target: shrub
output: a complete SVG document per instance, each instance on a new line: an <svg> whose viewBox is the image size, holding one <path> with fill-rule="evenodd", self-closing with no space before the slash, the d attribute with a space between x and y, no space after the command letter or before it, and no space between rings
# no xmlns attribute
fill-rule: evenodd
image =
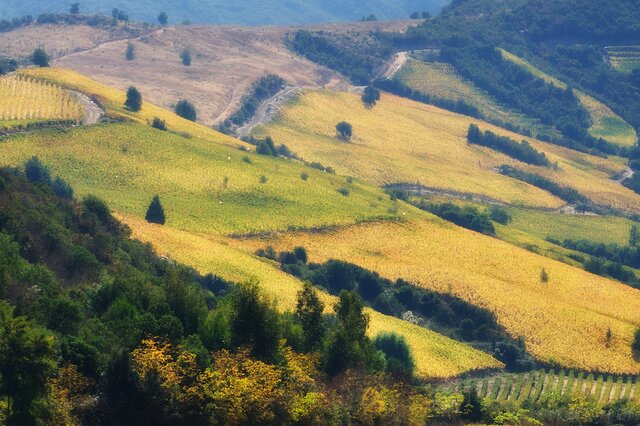
<svg viewBox="0 0 640 426"><path fill-rule="evenodd" d="M58 197L70 200L73 198L73 190L71 186L65 181L58 177L53 181L51 188Z"/></svg>
<svg viewBox="0 0 640 426"><path fill-rule="evenodd" d="M125 107L131 111L135 112L139 112L142 107L142 97L139 91L135 87L131 86L127 92L127 97L125 103Z"/></svg>
<svg viewBox="0 0 640 426"><path fill-rule="evenodd" d="M504 209L500 207L496 206L492 206L489 212L490 216L490 219L494 221L503 225L507 225L512 219L508 212Z"/></svg>
<svg viewBox="0 0 640 426"><path fill-rule="evenodd" d="M341 188L336 191L338 192L342 195L346 197L349 196L350 193L349 189L345 188Z"/></svg>
<svg viewBox="0 0 640 426"><path fill-rule="evenodd" d="M186 100L181 100L176 104L175 109L175 113L179 116L191 121L195 122L197 118L197 114L195 106Z"/></svg>
<svg viewBox="0 0 640 426"><path fill-rule="evenodd" d="M166 224L165 223L165 215L164 210L161 203L158 195L153 197L153 198L147 210L145 217L146 221L150 223L154 223L162 225Z"/></svg>
<svg viewBox="0 0 640 426"><path fill-rule="evenodd" d="M336 130L338 134L338 138L345 140L349 140L352 137L353 129L351 124L345 121L342 121L336 125Z"/></svg>
<svg viewBox="0 0 640 426"><path fill-rule="evenodd" d="M302 172L301 174L301 178L303 181L307 181L309 177L309 174L306 172Z"/></svg>
<svg viewBox="0 0 640 426"><path fill-rule="evenodd" d="M31 59L34 65L38 67L48 67L50 58L46 51L45 51L43 47L39 47L34 50L34 51L31 56Z"/></svg>
<svg viewBox="0 0 640 426"><path fill-rule="evenodd" d="M409 347L404 337L394 333L381 333L376 336L373 343L376 349L380 350L385 354L387 371L395 374L399 374L408 376L412 375L415 367L415 363Z"/></svg>
<svg viewBox="0 0 640 426"><path fill-rule="evenodd" d="M154 117L152 124L152 127L159 130L165 131L166 129L166 122L163 120L157 117Z"/></svg>

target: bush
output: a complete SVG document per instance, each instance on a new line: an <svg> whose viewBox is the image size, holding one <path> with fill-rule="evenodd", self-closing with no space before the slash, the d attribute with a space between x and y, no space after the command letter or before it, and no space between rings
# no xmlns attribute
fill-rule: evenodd
<svg viewBox="0 0 640 426"><path fill-rule="evenodd" d="M176 104L175 109L175 113L179 116L188 120L195 122L197 118L197 114L195 106L186 100L181 100Z"/></svg>
<svg viewBox="0 0 640 426"><path fill-rule="evenodd" d="M168 24L168 17L167 13L163 11L159 14L157 19L160 24L160 25L165 26Z"/></svg>
<svg viewBox="0 0 640 426"><path fill-rule="evenodd" d="M154 117L152 124L152 127L159 130L165 131L166 129L166 122L163 120L157 117Z"/></svg>
<svg viewBox="0 0 640 426"><path fill-rule="evenodd" d="M511 222L512 218L506 210L500 207L496 206L492 206L489 212L490 218L492 220L503 225L506 225Z"/></svg>
<svg viewBox="0 0 640 426"><path fill-rule="evenodd" d="M412 375L415 367L415 363L409 347L404 337L394 333L382 333L375 336L374 343L375 348L381 351L385 354L387 371L395 374L399 374L408 376Z"/></svg>
<svg viewBox="0 0 640 426"><path fill-rule="evenodd" d="M352 137L353 129L351 124L345 121L342 121L336 125L336 129L339 138L344 140L348 140Z"/></svg>
<svg viewBox="0 0 640 426"><path fill-rule="evenodd" d="M138 90L134 86L130 86L127 92L127 97L125 103L125 107L131 111L136 112L140 111L142 107L142 96Z"/></svg>
<svg viewBox="0 0 640 426"><path fill-rule="evenodd" d="M65 181L61 178L57 177L53 182L51 186L53 191L58 197L70 200L73 198L73 190L71 186Z"/></svg>
<svg viewBox="0 0 640 426"><path fill-rule="evenodd" d="M349 196L350 193L349 189L345 188L341 188L336 191L338 192L342 195L346 197Z"/></svg>
<svg viewBox="0 0 640 426"><path fill-rule="evenodd" d="M46 51L45 51L43 47L39 47L34 50L34 51L31 56L31 59L34 65L38 67L48 67L49 65L50 58Z"/></svg>
<svg viewBox="0 0 640 426"><path fill-rule="evenodd" d="M153 198L147 210L145 217L146 221L152 223L163 225L165 224L165 214L161 203L158 195L153 197Z"/></svg>

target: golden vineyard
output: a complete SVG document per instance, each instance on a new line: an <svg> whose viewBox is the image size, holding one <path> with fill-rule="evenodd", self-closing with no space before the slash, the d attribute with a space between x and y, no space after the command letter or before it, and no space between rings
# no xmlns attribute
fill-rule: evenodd
<svg viewBox="0 0 640 426"><path fill-rule="evenodd" d="M59 86L48 82L38 81L26 76L7 76L0 80L0 122L58 121L80 120L82 115L82 109L75 95Z"/></svg>

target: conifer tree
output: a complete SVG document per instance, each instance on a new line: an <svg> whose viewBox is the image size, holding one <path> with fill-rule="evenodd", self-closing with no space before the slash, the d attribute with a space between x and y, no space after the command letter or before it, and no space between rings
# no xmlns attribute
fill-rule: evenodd
<svg viewBox="0 0 640 426"><path fill-rule="evenodd" d="M131 86L127 92L127 98L125 102L125 106L130 110L134 112L139 112L142 107L142 97L139 91L135 87Z"/></svg>
<svg viewBox="0 0 640 426"><path fill-rule="evenodd" d="M163 208L159 198L156 194L153 198L148 208L145 218L147 222L163 225L165 224L165 216Z"/></svg>

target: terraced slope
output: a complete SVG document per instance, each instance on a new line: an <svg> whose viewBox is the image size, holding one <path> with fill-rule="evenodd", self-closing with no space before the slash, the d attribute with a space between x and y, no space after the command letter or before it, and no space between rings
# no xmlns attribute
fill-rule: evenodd
<svg viewBox="0 0 640 426"><path fill-rule="evenodd" d="M203 273L213 272L227 279L236 281L257 280L269 295L277 299L279 308L285 310L294 310L296 294L302 286L302 282L293 277L282 272L269 262L230 247L226 239L213 236L201 236L167 227L152 225L129 216L121 218L133 228L135 237L152 243L159 252L192 266ZM501 368L501 363L484 353L473 349L468 346L404 321L368 310L371 317L370 332L372 336L381 332L395 332L404 335L412 349L416 362L418 375L427 378L444 378L475 370L491 368ZM336 302L334 297L323 292L322 296L328 310Z"/></svg>
<svg viewBox="0 0 640 426"><path fill-rule="evenodd" d="M474 119L437 108L390 95L383 95L381 101L372 109L364 108L359 96L351 94L307 91L296 101L290 102L273 123L253 131L257 136L270 135L279 143L284 143L301 157L333 167L340 174L354 176L379 185L394 183L417 183L440 190L475 194L509 203L551 209L561 207L564 203L546 192L527 184L498 174L496 170L501 164L509 164L544 176L560 184L575 188L595 202L634 212L640 212L640 197L610 178L627 169L621 158L603 159L553 145L531 140L533 146L546 154L552 163L557 162L558 168L529 166L488 148L470 145L465 140L470 123L477 123L482 130L489 130L521 141L523 137ZM336 138L335 125L344 119L353 125L354 137L347 143Z"/></svg>
<svg viewBox="0 0 640 426"><path fill-rule="evenodd" d="M453 294L496 313L499 322L515 337L523 336L529 350L539 360L556 363L567 367L627 374L640 372L640 364L633 358L630 345L635 331L640 323L640 292L627 286L515 247L510 244L435 220L422 222L364 224L324 233L290 233L274 238L239 240L234 243L248 250L272 244L278 249L289 249L301 245L307 248L313 261L324 261L330 258L342 259L376 271L393 280L400 278L440 292ZM550 278L548 283L541 282L541 272L545 268ZM606 335L609 328L614 336L607 342ZM580 342L580 350L576 350L576 342Z"/></svg>
<svg viewBox="0 0 640 426"><path fill-rule="evenodd" d="M604 139L622 146L633 146L637 141L637 136L635 130L627 123L607 106L590 96L576 89L575 94L591 116L592 126L589 131L592 136ZM503 56L508 60L520 65L536 76L557 87L563 89L567 87L565 83L545 73L523 59L509 52L502 50Z"/></svg>
<svg viewBox="0 0 640 426"><path fill-rule="evenodd" d="M29 77L12 75L0 78L0 128L9 128L30 123L43 122L56 122L60 121L75 122L80 121L82 114L82 108L72 93L64 90L58 85L46 82L41 82Z"/></svg>

